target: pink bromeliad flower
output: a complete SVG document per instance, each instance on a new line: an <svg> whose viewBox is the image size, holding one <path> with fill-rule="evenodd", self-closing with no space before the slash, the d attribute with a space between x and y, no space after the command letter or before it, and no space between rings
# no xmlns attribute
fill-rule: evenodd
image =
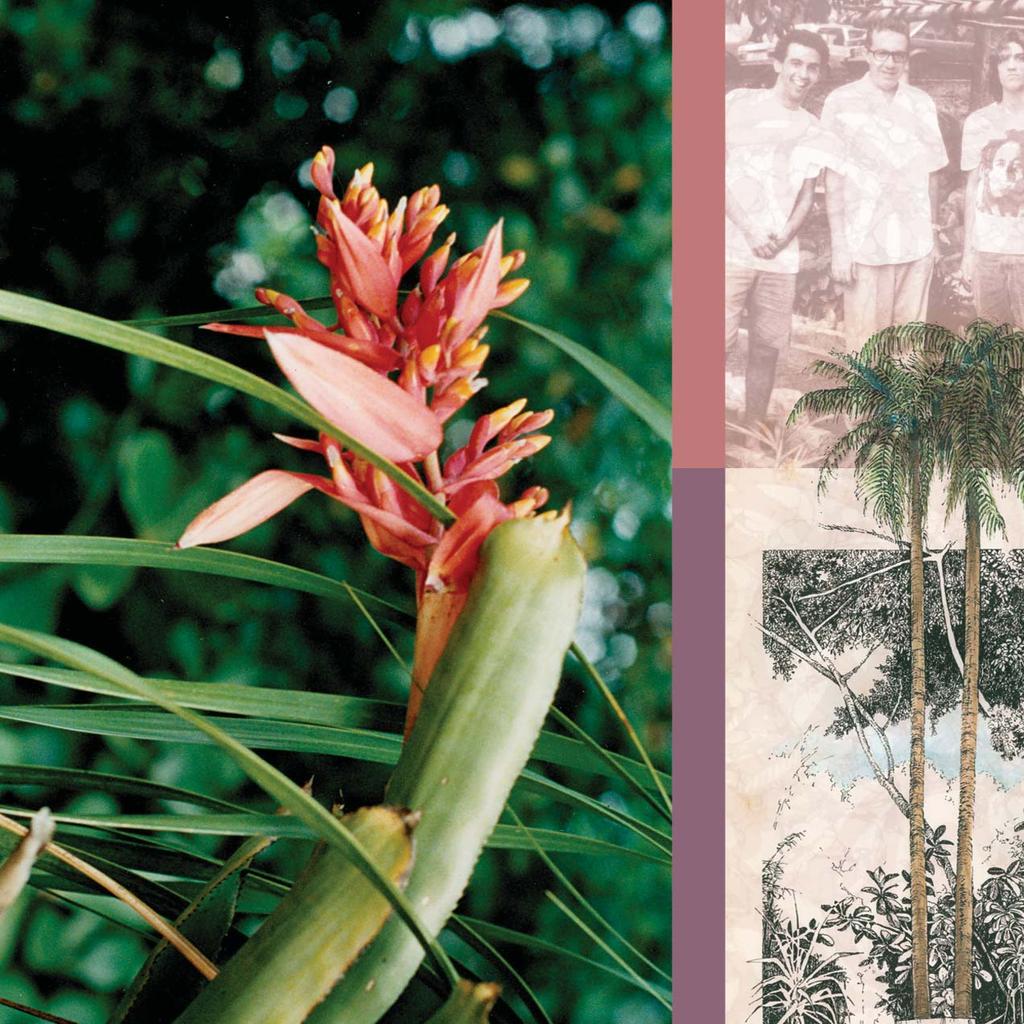
<svg viewBox="0 0 1024 1024"><path fill-rule="evenodd" d="M512 503L502 502L496 480L518 462L542 449L551 438L535 432L550 423L553 412L529 412L524 398L478 418L466 444L440 463L444 423L488 382L479 375L490 349L483 342L487 314L519 297L530 282L508 276L520 268L526 256L520 249L502 255L502 222L492 228L482 246L450 263L454 233L421 262L416 287L400 302L399 282L425 254L447 212L436 184L401 199L391 211L372 183L372 163L356 171L341 197L333 189L334 153L325 146L314 159L311 176L321 195L317 218L317 256L329 272L336 322L328 327L308 314L295 299L266 288L257 289L256 298L292 321L292 330L211 323L210 329L265 339L282 372L311 406L359 443L386 457L423 485L458 518L447 528L384 473L325 433L313 439L274 435L290 446L321 455L328 475L271 470L262 472L197 515L178 541L179 549L226 540L253 529L310 490L317 490L357 511L372 547L414 569L419 613L407 730L412 726L425 685L464 604L483 540L500 521L533 514L548 498L545 488L531 487Z"/></svg>

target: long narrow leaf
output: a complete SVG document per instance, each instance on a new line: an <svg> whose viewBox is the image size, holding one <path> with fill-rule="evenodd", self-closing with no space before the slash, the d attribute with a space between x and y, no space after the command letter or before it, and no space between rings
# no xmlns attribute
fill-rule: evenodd
<svg viewBox="0 0 1024 1024"><path fill-rule="evenodd" d="M460 920L470 925L474 930L492 942L514 945L530 950L534 954L548 958L561 958L584 964L589 968L607 974L649 993L653 990L664 1000L668 1000L670 993L666 989L655 984L642 982L638 983L636 977L614 966L601 962L557 944L493 923L464 915L459 915Z"/></svg>
<svg viewBox="0 0 1024 1024"><path fill-rule="evenodd" d="M400 736L353 729L304 725L273 720L216 718L218 731L241 744L258 749L351 757L372 763L391 765L396 764L401 747ZM129 705L106 705L33 705L0 707L0 718L98 735L113 735L176 743L210 743L218 741L198 733L187 724L153 710L137 710ZM607 806L573 789L551 781L533 771L525 770L516 786L543 792L552 799L581 808L631 830L653 845L662 856L654 859L667 864L670 852L667 837L641 820Z"/></svg>
<svg viewBox="0 0 1024 1024"><path fill-rule="evenodd" d="M181 705L201 710L328 727L364 728L383 733L400 733L405 709L397 703L341 695L221 683L147 679L150 684ZM631 759L604 751L602 757L592 756L589 745L549 732L543 732L530 760L561 766L590 774L626 776L635 784L651 783L642 764ZM116 686L88 674L45 666L0 663L0 673L43 682L80 691L113 696L124 695ZM667 842L670 836L660 833Z"/></svg>
<svg viewBox="0 0 1024 1024"><path fill-rule="evenodd" d="M0 639L40 655L121 684L126 692L142 696L194 726L224 750L275 801L309 826L322 838L345 853L353 863L389 902L435 962L442 973L453 985L457 979L452 965L438 943L432 939L404 894L379 870L347 828L300 787L249 749L203 717L170 701L139 677L114 661L84 646L40 633L0 625Z"/></svg>
<svg viewBox="0 0 1024 1024"><path fill-rule="evenodd" d="M305 402L263 379L226 361L187 346L114 321L13 292L0 290L0 318L39 327L151 360L227 386L265 402L307 425L335 437L352 451L387 475L442 522L454 522L452 514L418 482L391 462L357 441L319 414Z"/></svg>
<svg viewBox="0 0 1024 1024"><path fill-rule="evenodd" d="M39 785L51 788L65 788L79 792L103 792L123 796L135 796L186 803L229 811L238 811L243 809L232 803L191 791L159 783L97 771L50 766L0 764L0 784L8 786Z"/></svg>
<svg viewBox="0 0 1024 1024"><path fill-rule="evenodd" d="M283 838L316 839L319 833L307 823L272 814L237 813L233 814L136 814L98 815L54 814L54 819L58 824L87 826L100 828L230 836L274 836ZM533 829L533 836L545 850L579 855L609 855L633 857L657 863L669 864L668 858L657 857L596 838L551 830ZM514 826L498 825L487 844L490 849L533 849L531 845ZM4 812L16 816L25 816L27 812L6 808Z"/></svg>
<svg viewBox="0 0 1024 1024"><path fill-rule="evenodd" d="M652 779L664 802L667 813L671 816L672 807L670 798L639 736L603 678L579 646L575 642L571 647L571 651L598 687L602 695L613 711L636 748L649 771Z"/></svg>
<svg viewBox="0 0 1024 1024"><path fill-rule="evenodd" d="M625 971L637 981L638 985L656 999L667 1009L671 1010L671 1001L659 993L657 989L643 978L613 949L584 922L561 900L553 892L546 892L548 899Z"/></svg>
<svg viewBox="0 0 1024 1024"><path fill-rule="evenodd" d="M637 949L618 931L613 927L573 884L548 855L542 845L536 841L535 830L528 828L509 804L506 809L513 819L517 827L530 841L532 847L563 886L601 927L610 933L638 959L645 965L657 973L667 982L671 983L671 977Z"/></svg>
<svg viewBox="0 0 1024 1024"><path fill-rule="evenodd" d="M609 766L612 772L624 780L634 792L652 807L658 815L672 822L664 807L641 785L639 781L615 760L612 755L591 738L588 733L553 704L549 713L567 730L571 732L579 741Z"/></svg>
<svg viewBox="0 0 1024 1024"><path fill-rule="evenodd" d="M322 597L337 599L351 597L345 584L317 573L249 555L219 549L201 548L178 550L170 543L125 538L74 536L0 534L0 563L15 563L113 565L168 569L215 575L284 587ZM404 615L412 615L412 609L392 604L364 591L352 587L353 593Z"/></svg>
<svg viewBox="0 0 1024 1024"><path fill-rule="evenodd" d="M554 1024L536 995L519 972L513 966L494 946L463 920L453 916L446 927L448 931L457 936L479 955L491 962L497 964L500 972L511 981L512 985L530 1012L537 1024Z"/></svg>
<svg viewBox="0 0 1024 1024"><path fill-rule="evenodd" d="M619 401L647 423L658 437L670 443L672 439L672 427L671 414L644 389L619 369L582 345L553 330L524 320L502 311L495 311L492 315L505 319L538 335L568 355L606 387Z"/></svg>

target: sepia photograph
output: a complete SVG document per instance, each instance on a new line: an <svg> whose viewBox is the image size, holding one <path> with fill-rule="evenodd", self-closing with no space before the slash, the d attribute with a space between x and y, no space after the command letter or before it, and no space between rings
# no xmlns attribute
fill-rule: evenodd
<svg viewBox="0 0 1024 1024"><path fill-rule="evenodd" d="M1024 323L1024 4L968 1L912 2L730 0L725 4L726 232L726 465L734 467L813 466L842 425L818 417L789 423L794 401L815 383L814 362L858 353L875 332L899 324L925 321L957 333L979 317L995 325Z"/></svg>

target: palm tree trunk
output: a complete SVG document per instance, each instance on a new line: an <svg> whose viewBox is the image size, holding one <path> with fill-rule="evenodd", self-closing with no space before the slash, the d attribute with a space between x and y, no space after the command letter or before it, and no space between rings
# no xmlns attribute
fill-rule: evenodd
<svg viewBox="0 0 1024 1024"><path fill-rule="evenodd" d="M980 521L976 504L968 497L966 507L964 678L963 685L960 780L955 899L954 943L954 1016L970 1017L972 1013L973 867L973 841L980 649Z"/></svg>
<svg viewBox="0 0 1024 1024"><path fill-rule="evenodd" d="M911 728L909 796L910 812L909 842L910 847L911 951L911 972L914 1016L921 1019L930 1017L930 999L928 965L928 918L925 845L925 739L926 703L923 532L923 509L919 453L915 444L911 451L910 498L910 631L911 653Z"/></svg>

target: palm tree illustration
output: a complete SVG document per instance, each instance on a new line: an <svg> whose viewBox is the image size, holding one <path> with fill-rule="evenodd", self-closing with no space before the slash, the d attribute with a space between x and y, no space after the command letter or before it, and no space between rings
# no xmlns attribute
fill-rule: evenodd
<svg viewBox="0 0 1024 1024"><path fill-rule="evenodd" d="M791 423L804 414L847 417L853 424L827 451L822 466L818 493L826 489L840 463L853 455L859 497L879 524L899 539L907 528L910 544L911 732L909 802L910 891L911 901L911 970L914 1016L925 1019L931 1014L928 963L928 920L924 799L926 693L924 579L924 528L929 490L935 464L934 430L943 390L942 366L912 354L901 360L866 348L858 356L835 352L833 361L821 360L814 364L814 372L837 381L837 387L810 391L798 400L789 418Z"/></svg>
<svg viewBox="0 0 1024 1024"><path fill-rule="evenodd" d="M1024 395L1021 388L1024 362L1024 334L1006 325L998 327L981 320L973 322L962 337L938 325L917 323L888 328L873 337L866 348L882 357L905 351L928 362L944 378L941 411L933 423L937 466L947 479L946 513L962 510L965 528L964 669L961 721L960 770L954 936L953 1014L957 1017L972 1016L974 923L973 852L981 630L981 534L1005 533L1005 522L993 492L999 484L1008 484L1020 494L1024 489Z"/></svg>

